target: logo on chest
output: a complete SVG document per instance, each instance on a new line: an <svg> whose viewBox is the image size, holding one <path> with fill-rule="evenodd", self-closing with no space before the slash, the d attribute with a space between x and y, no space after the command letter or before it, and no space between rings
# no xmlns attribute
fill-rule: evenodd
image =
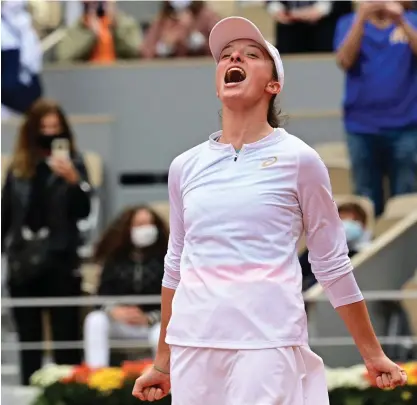
<svg viewBox="0 0 417 405"><path fill-rule="evenodd" d="M278 159L275 155L274 157L270 157L263 161L261 165L262 168L265 168L274 165L278 160Z"/></svg>

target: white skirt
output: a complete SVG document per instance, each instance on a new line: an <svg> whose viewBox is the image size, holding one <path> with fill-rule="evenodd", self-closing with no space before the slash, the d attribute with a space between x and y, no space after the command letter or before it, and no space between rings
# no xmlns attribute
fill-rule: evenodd
<svg viewBox="0 0 417 405"><path fill-rule="evenodd" d="M172 405L325 405L329 404L324 365L322 359L305 346L255 350L229 350L171 346L171 383Z"/></svg>

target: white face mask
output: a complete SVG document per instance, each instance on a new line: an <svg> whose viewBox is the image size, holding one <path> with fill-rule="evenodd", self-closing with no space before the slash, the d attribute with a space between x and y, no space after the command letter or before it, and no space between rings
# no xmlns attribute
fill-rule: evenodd
<svg viewBox="0 0 417 405"><path fill-rule="evenodd" d="M140 226L132 227L131 232L131 237L132 243L136 246L141 248L148 247L155 243L157 239L158 235L158 228L154 225L144 225Z"/></svg>
<svg viewBox="0 0 417 405"><path fill-rule="evenodd" d="M183 0L173 0L175 1L170 1L170 5L177 11L181 11L187 8L192 2L193 1Z"/></svg>

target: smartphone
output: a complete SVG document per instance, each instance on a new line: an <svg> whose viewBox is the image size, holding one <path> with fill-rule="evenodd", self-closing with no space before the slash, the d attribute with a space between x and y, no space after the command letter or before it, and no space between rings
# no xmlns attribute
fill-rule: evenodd
<svg viewBox="0 0 417 405"><path fill-rule="evenodd" d="M68 139L56 139L52 141L51 148L51 157L55 158L64 159L70 159L70 144Z"/></svg>

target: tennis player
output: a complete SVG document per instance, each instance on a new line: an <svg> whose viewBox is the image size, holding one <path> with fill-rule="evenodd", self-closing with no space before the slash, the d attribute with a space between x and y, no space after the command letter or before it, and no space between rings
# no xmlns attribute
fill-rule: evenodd
<svg viewBox="0 0 417 405"><path fill-rule="evenodd" d="M406 384L406 373L386 357L374 333L363 298L353 275L344 232L332 194L327 170L317 153L299 139L280 128L273 102L284 86L284 70L278 50L267 42L254 24L244 18L230 17L219 22L210 33L209 46L216 62L216 90L222 104L222 131L212 134L207 141L178 156L171 165L169 175L170 217L170 238L162 290L162 324L159 348L154 367L136 381L133 395L142 400L158 400L172 391L172 405L329 405L323 362L308 346L307 322L301 290L302 276L297 255L297 243L304 230L313 271L352 335L370 373L381 388Z"/></svg>

